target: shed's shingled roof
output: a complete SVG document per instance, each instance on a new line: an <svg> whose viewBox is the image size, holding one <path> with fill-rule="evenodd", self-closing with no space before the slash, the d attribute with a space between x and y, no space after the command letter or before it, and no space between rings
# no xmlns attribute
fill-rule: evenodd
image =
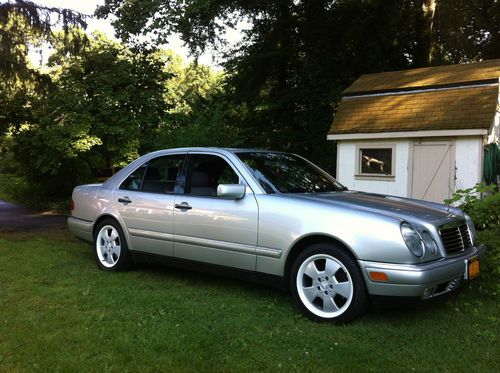
<svg viewBox="0 0 500 373"><path fill-rule="evenodd" d="M430 87L487 80L500 78L500 59L495 59L476 63L460 64L423 68L363 75L344 91L344 94L351 94L361 92L369 92L421 87Z"/></svg>
<svg viewBox="0 0 500 373"><path fill-rule="evenodd" d="M366 75L359 79L345 91L332 125L328 134L365 133L458 129L490 129L497 109L499 92L498 81L500 74L500 59L473 64L445 66L386 73Z"/></svg>
<svg viewBox="0 0 500 373"><path fill-rule="evenodd" d="M405 131L455 129L487 129L491 126L497 102L498 92L498 86L435 91L431 91L413 94L357 97L343 99L337 112L330 134L353 133L396 132Z"/></svg>

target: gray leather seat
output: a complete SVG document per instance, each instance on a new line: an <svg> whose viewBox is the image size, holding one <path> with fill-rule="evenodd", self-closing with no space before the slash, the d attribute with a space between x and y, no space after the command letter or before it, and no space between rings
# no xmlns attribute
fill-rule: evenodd
<svg viewBox="0 0 500 373"><path fill-rule="evenodd" d="M216 196L216 187L211 184L209 176L206 172L202 171L193 171L191 178L191 183L190 194L196 195L209 196Z"/></svg>

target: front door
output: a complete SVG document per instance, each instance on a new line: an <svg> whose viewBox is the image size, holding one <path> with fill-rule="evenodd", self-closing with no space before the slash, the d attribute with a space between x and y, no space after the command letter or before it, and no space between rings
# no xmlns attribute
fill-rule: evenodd
<svg viewBox="0 0 500 373"><path fill-rule="evenodd" d="M119 189L114 190L113 197L118 211L124 221L130 238L131 250L145 252L154 254L172 256L173 250L172 234L173 230L173 213L175 198L175 194L178 190L178 180L185 154L176 154L154 158L134 171L124 180Z"/></svg>
<svg viewBox="0 0 500 373"><path fill-rule="evenodd" d="M217 197L217 185L222 184L231 184L244 183L244 181L226 159L218 155L206 154L190 154L184 194L176 195L174 213L174 256L180 258L250 270L255 270L257 237L258 211L256 199L248 186L246 195L240 199L229 199Z"/></svg>
<svg viewBox="0 0 500 373"><path fill-rule="evenodd" d="M412 198L421 199L441 203L446 199L451 197L454 190L455 165L454 164L454 143L450 141L428 141L424 142L415 142L413 148L412 192Z"/></svg>

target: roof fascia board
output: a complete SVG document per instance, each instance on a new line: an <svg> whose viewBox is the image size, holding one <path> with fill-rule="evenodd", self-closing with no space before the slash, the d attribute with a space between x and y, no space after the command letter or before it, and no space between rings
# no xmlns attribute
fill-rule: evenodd
<svg viewBox="0 0 500 373"><path fill-rule="evenodd" d="M432 137L446 137L469 136L488 135L488 129L465 129L461 130L436 130L418 131L396 132L359 133L335 134L327 134L327 140L358 140L398 138L409 138Z"/></svg>
<svg viewBox="0 0 500 373"><path fill-rule="evenodd" d="M475 81L467 83L461 83L440 85L436 85L427 87L423 86L382 90L378 90L362 92L354 92L344 93L343 98L346 99L352 99L360 97L368 97L379 96L396 95L413 94L427 92L449 90L473 88L486 87L495 86L499 84L499 77L494 79L488 79L479 81Z"/></svg>

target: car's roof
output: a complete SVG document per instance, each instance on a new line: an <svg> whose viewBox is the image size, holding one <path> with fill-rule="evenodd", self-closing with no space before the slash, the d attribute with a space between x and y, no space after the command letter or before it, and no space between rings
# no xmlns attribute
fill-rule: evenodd
<svg viewBox="0 0 500 373"><path fill-rule="evenodd" d="M276 151L267 149L255 148L240 148L218 147L185 147L183 148L172 148L159 150L159 151L184 152L207 151L224 151L232 153L249 152L264 152L281 153L280 151Z"/></svg>

